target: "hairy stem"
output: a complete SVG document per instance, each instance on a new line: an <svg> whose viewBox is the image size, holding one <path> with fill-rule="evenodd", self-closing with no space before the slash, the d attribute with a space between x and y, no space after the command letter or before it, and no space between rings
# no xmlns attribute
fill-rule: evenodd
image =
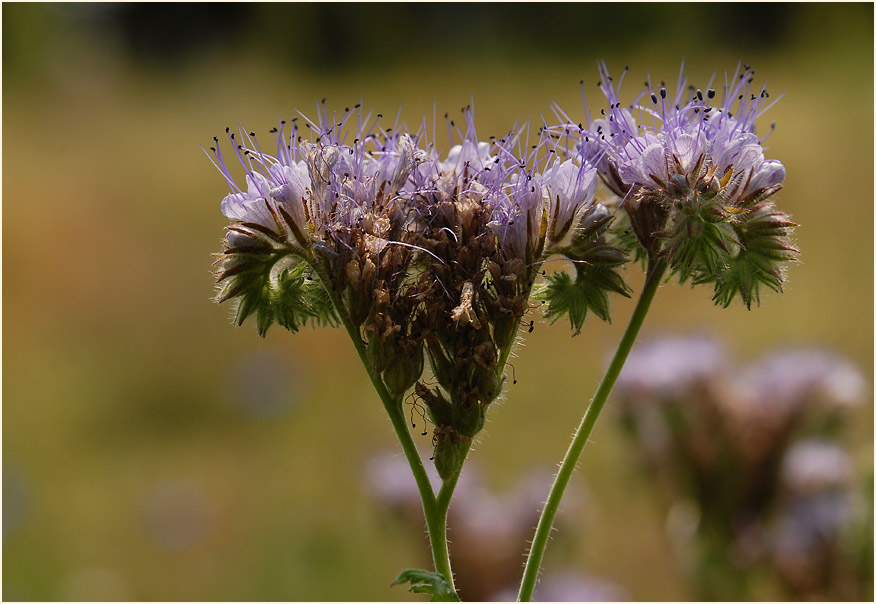
<svg viewBox="0 0 876 604"><path fill-rule="evenodd" d="M447 530L447 518L451 499L461 472L462 463L450 479L445 482L440 489L436 498L436 507L434 517L435 526L429 529L436 571L444 575L450 585L451 589L456 590L453 579L446 536ZM439 552L443 556L439 562Z"/></svg>
<svg viewBox="0 0 876 604"><path fill-rule="evenodd" d="M338 295L333 291L324 270L316 259L311 261L338 314L377 393L381 400L402 447L418 487L426 520L436 573L441 573L453 589L453 579L447 547L446 530L447 504L442 508L437 500L424 465L409 430L403 413L401 397L393 398L378 372L374 370L368 359L365 344L359 330L352 322L346 309Z"/></svg>
<svg viewBox="0 0 876 604"><path fill-rule="evenodd" d="M573 472L598 418L616 381L640 330L666 269L666 261L661 257L649 259L644 286L640 297L609 367L586 411L562 462L539 520L536 531L527 559L518 597L518 601L531 601L546 546L560 502Z"/></svg>

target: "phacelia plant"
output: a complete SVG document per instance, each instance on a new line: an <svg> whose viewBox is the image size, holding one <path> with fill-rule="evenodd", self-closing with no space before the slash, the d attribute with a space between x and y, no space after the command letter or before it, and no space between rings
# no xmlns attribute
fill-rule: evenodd
<svg viewBox="0 0 876 604"><path fill-rule="evenodd" d="M414 131L397 122L391 127L358 105L337 115L320 103L315 120L302 116L272 129L273 145L267 152L254 132L226 129L227 143L220 146L218 136L208 154L230 188L220 207L230 222L216 268L219 302L232 302L237 326L252 316L262 336L276 323L294 332L306 324L344 326L391 420L418 485L432 546L435 572L407 570L397 580L439 599L456 599L445 532L451 496L472 443L484 426L487 412L506 386L505 367L531 307L541 300L547 319L567 316L576 335L590 312L608 322L611 294L631 295L620 270L633 257L648 265L642 294L616 355L583 420L547 500L528 558L519 598L529 600L559 501L585 443L667 270L685 282L713 285L715 302L726 306L738 295L747 306L760 301L760 285L779 291L784 279L783 267L798 254L789 239L794 224L772 202L786 175L782 163L766 159L754 123L768 105L766 89L753 94L749 67L727 80L719 102L715 90L690 88L682 75L675 93L651 85L629 106L621 108L619 89L601 64L602 87L610 106L600 119L577 124L557 107L560 124L543 124L532 137L529 125L514 124L502 138L479 139L472 110L464 109L461 129L448 119L452 147L441 155L424 124ZM443 485L434 492L404 417L405 398L411 396L432 423L433 460ZM562 258L573 271L546 272L542 266L550 257Z"/></svg>

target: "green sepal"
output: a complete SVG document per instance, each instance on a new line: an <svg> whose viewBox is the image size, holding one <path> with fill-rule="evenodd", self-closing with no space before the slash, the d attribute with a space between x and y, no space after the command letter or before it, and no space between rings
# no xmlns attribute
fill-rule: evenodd
<svg viewBox="0 0 876 604"><path fill-rule="evenodd" d="M733 230L741 245L739 252L728 261L726 269L714 277L702 279L698 282L714 282L715 290L713 302L727 308L738 295L749 310L753 304L760 305L760 285L765 286L774 291L781 293L784 279L783 264L796 261L799 251L790 244L790 234L796 225L783 213L775 209L771 202L762 202L740 217Z"/></svg>
<svg viewBox="0 0 876 604"><path fill-rule="evenodd" d="M432 596L431 602L457 602L461 601L456 593L451 589L449 584L445 577L440 573L419 569L406 569L400 573L390 586L394 586L409 583L408 591L414 593L424 593Z"/></svg>
<svg viewBox="0 0 876 604"><path fill-rule="evenodd" d="M727 269L731 258L739 249L740 245L733 228L737 213L714 202L701 205L676 208L671 216L667 234L663 244L668 256L672 272L678 275L681 284L690 280L697 283L713 278Z"/></svg>
<svg viewBox="0 0 876 604"><path fill-rule="evenodd" d="M253 227L260 226L243 223L233 225L231 232L235 234L236 247L229 247L219 256L217 275L218 292L215 300L220 303L230 300L236 301L233 323L238 326L255 313L257 331L263 338L274 321L295 333L306 322L337 325L338 319L330 299L311 268L300 255L301 251Z"/></svg>

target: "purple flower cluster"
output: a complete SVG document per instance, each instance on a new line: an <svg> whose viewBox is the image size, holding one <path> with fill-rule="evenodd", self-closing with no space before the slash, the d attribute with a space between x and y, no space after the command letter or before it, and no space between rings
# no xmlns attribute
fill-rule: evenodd
<svg viewBox="0 0 876 604"><path fill-rule="evenodd" d="M219 256L220 300L237 298L237 324L255 312L261 334L275 321L294 329L307 320L343 323L361 342L371 365L393 397L401 397L416 384L415 395L428 409L435 424L436 464L452 473L454 450L466 446L483 425L485 408L501 393L505 361L521 324L548 239L552 245L573 228L576 215L592 205L595 169L558 163L546 176L537 170L547 159L543 142L528 146L527 129L515 126L505 137L481 141L476 134L472 112L465 109L462 129L448 121L455 144L442 157L428 139L425 125L413 132L397 124L387 129L358 106L336 118L321 105L317 121L303 118L306 139L297 120L273 130L276 151L271 155L263 151L254 133L227 133L233 152L245 175L239 186L218 146L210 148L212 159L231 189L221 208L230 220L225 252ZM439 389L418 382L427 355L438 379Z"/></svg>
<svg viewBox="0 0 876 604"><path fill-rule="evenodd" d="M389 393L399 399L412 389L435 423L436 462L443 476L453 472L454 460L483 426L485 409L501 393L506 362L534 293L545 304L547 318L568 317L576 334L589 312L609 321L609 294L630 295L619 271L630 253L667 262L685 280L714 283L717 302L727 304L738 293L747 304L758 300L758 285L781 289L780 263L794 258L795 250L786 242L792 225L768 200L781 186L786 172L780 162L765 159L753 122L768 108L766 89L753 94L749 67L727 80L719 103L714 90L689 88L682 75L674 95L650 84L630 108L623 108L605 65L599 66L609 107L598 120L575 126L558 110L567 123L543 126L531 142L529 126L516 124L502 137L478 138L471 109L465 108L460 126L448 119L451 149L440 155L425 123L413 131L397 120L391 127L358 105L337 115L320 103L315 120L302 115L272 129L273 149L264 150L255 132L226 130L231 153L220 149L218 136L208 155L230 188L220 207L230 220L223 253L217 256L218 301L235 300L237 325L254 314L261 335L275 322L294 331L307 322L344 324ZM569 260L575 275L555 271L534 287L544 261L553 254ZM622 216L595 199L600 180L622 200ZM420 381L426 357L438 382L437 389ZM234 176L233 163L240 164L243 178Z"/></svg>
<svg viewBox="0 0 876 604"><path fill-rule="evenodd" d="M726 306L738 294L748 306L759 301L759 285L780 291L784 277L782 264L795 259L798 253L789 240L794 225L768 198L781 189L786 170L779 161L764 158L763 140L757 136L755 121L774 104L765 88L753 88L754 69L740 65L732 76L726 75L721 95L709 85L705 91L689 84L682 71L673 92L662 83L656 87L649 78L631 106L622 105L619 95L626 68L616 86L604 63L600 65L600 86L610 105L600 118L574 127L571 119L557 107L557 115L566 122L546 129L553 138L574 138L575 153L593 160L605 185L621 199L631 229L637 238L636 255L650 257L665 256L682 281L715 283L715 301Z"/></svg>
<svg viewBox="0 0 876 604"><path fill-rule="evenodd" d="M696 536L700 547L709 552L708 563L699 569L703 600L744 587L755 574L778 578L794 600L854 599L856 564L854 550L843 543L847 535L866 533L867 510L854 508L862 487L872 492L872 485L861 485L842 435L870 395L870 387L861 371L847 360L831 352L812 348L780 350L741 365L715 338L704 336L671 336L643 342L631 352L613 394L623 423L632 436L646 473L672 505L667 521L684 506L695 519L689 531L677 530L680 544Z"/></svg>

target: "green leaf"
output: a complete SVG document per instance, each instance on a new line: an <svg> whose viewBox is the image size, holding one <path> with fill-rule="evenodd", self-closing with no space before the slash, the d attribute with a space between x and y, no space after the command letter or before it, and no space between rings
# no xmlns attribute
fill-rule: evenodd
<svg viewBox="0 0 876 604"><path fill-rule="evenodd" d="M456 593L451 589L449 584L443 575L435 572L418 569L406 569L399 574L397 578L393 581L392 586L408 583L410 583L409 592L416 593L424 593L432 595L431 601L436 602L459 602L460 600Z"/></svg>
<svg viewBox="0 0 876 604"><path fill-rule="evenodd" d="M576 279L572 281L571 276L565 272L559 272L547 276L547 286L536 293L536 297L547 302L546 318L556 320L567 314L575 335L579 334L588 312L592 312L606 322L610 322L608 293L617 293L629 298L629 290L620 275L612 268L595 264L589 264L583 261L576 263Z"/></svg>

